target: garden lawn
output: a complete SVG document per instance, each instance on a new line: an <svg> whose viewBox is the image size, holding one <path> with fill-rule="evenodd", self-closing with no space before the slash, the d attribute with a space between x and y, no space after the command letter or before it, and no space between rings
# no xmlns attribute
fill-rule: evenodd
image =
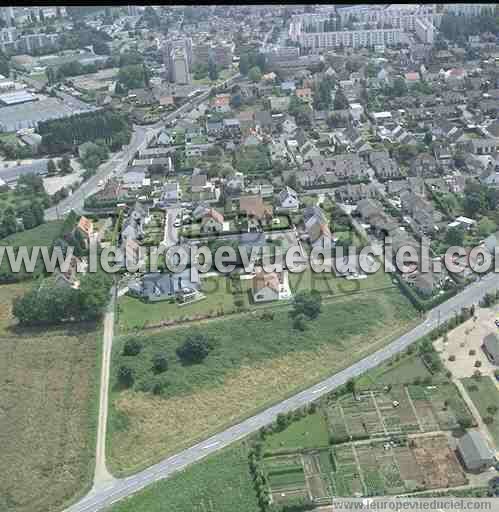
<svg viewBox="0 0 499 512"><path fill-rule="evenodd" d="M329 436L326 421L321 411L318 411L290 424L286 429L281 432L267 436L264 447L266 451L272 451L325 447L329 445Z"/></svg>
<svg viewBox="0 0 499 512"><path fill-rule="evenodd" d="M207 297L197 302L180 306L175 303L164 301L157 303L147 303L133 297L123 296L119 302L119 315L118 319L120 328L123 332L144 328L147 324L154 325L166 320L177 320L198 315L203 316L215 311L231 312L235 310L234 300L238 297L242 299L245 306L250 306L249 296L247 292L248 281L241 281L242 293L238 293L231 280L222 277L202 278L202 291Z"/></svg>
<svg viewBox="0 0 499 512"><path fill-rule="evenodd" d="M123 363L134 369L136 377L133 389L118 391L115 380L111 400L108 459L114 471L121 473L134 471L217 431L338 371L386 344L414 324L414 309L395 287L382 292L359 294L337 298L323 305L323 311L316 320L307 322L306 332L293 329L288 307L274 309L274 320L264 321L258 312L202 322L195 326L185 326L152 331L142 335L143 349L139 356L127 357L121 355L125 337L116 340L113 348L112 373L114 379L118 369ZM184 366L177 360L176 349L191 334L201 332L214 341L215 348L201 365ZM151 368L152 357L159 352L165 353L169 361L169 369L161 375L153 375ZM164 384L164 394L156 397L149 391L157 383Z"/></svg>
<svg viewBox="0 0 499 512"><path fill-rule="evenodd" d="M489 417L493 419L492 423L487 425L488 429L496 444L496 447L499 447L499 410L492 415L487 409L491 407L499 408L499 391L496 386L491 377L487 376L483 376L479 378L466 378L461 380L466 389L470 397L477 408L482 418L483 419ZM472 386L476 386L478 390L474 391Z"/></svg>
<svg viewBox="0 0 499 512"><path fill-rule="evenodd" d="M154 484L143 491L122 502L118 503L108 510L111 512L164 512L165 510L179 512L206 512L210 511L223 512L259 512L256 495L250 475L246 450L243 444L237 444L205 459L168 479Z"/></svg>

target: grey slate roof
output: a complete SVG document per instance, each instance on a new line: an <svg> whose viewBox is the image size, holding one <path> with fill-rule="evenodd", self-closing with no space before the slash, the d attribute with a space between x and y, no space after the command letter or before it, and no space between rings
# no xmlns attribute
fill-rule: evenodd
<svg viewBox="0 0 499 512"><path fill-rule="evenodd" d="M471 469L488 461L493 460L494 454L485 441L481 433L477 431L469 431L458 440L458 447L464 462L467 467Z"/></svg>

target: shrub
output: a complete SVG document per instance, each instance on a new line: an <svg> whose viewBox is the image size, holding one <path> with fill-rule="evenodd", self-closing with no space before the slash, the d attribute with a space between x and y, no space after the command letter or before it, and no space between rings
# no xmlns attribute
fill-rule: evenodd
<svg viewBox="0 0 499 512"><path fill-rule="evenodd" d="M153 356L153 369L155 373L162 373L168 369L168 361L167 356L163 353L158 353Z"/></svg>
<svg viewBox="0 0 499 512"><path fill-rule="evenodd" d="M484 423L487 425L489 425L493 423L494 421L493 417L489 416L487 416L483 418Z"/></svg>
<svg viewBox="0 0 499 512"><path fill-rule="evenodd" d="M472 349L470 350L469 351L469 355L472 356L476 355L476 350Z"/></svg>
<svg viewBox="0 0 499 512"><path fill-rule="evenodd" d="M135 338L129 338L125 343L123 350L123 355L126 356L135 356L139 354L141 352L142 348L142 343L138 340Z"/></svg>
<svg viewBox="0 0 499 512"><path fill-rule="evenodd" d="M474 364L474 365L476 368L480 368L482 366L482 362L478 360L476 360Z"/></svg>
<svg viewBox="0 0 499 512"><path fill-rule="evenodd" d="M293 328L301 331L305 331L306 329L306 323L305 316L302 314L297 314L293 319Z"/></svg>
<svg viewBox="0 0 499 512"><path fill-rule="evenodd" d="M195 364L200 363L205 359L214 347L208 338L202 334L193 334L186 338L184 342L176 351L178 357L185 363Z"/></svg>
<svg viewBox="0 0 499 512"><path fill-rule="evenodd" d="M450 355L448 359L448 360L452 362L456 360L456 356L454 355Z"/></svg>
<svg viewBox="0 0 499 512"><path fill-rule="evenodd" d="M118 371L118 380L120 384L124 387L129 388L133 386L135 379L134 370L126 365L121 365Z"/></svg>

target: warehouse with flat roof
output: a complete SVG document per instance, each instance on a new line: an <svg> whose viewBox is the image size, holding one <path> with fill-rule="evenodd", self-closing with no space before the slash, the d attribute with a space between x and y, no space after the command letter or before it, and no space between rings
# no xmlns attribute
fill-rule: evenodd
<svg viewBox="0 0 499 512"><path fill-rule="evenodd" d="M24 91L19 91L11 92L0 94L0 105L5 106L10 106L22 104L37 101L38 97L31 93L27 92L23 90Z"/></svg>

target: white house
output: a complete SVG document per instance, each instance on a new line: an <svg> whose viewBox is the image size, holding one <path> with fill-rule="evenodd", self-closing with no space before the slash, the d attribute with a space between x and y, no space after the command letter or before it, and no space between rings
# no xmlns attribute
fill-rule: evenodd
<svg viewBox="0 0 499 512"><path fill-rule="evenodd" d="M281 208L293 209L297 209L300 203L297 192L287 185L286 188L281 191L278 198L279 202Z"/></svg>

